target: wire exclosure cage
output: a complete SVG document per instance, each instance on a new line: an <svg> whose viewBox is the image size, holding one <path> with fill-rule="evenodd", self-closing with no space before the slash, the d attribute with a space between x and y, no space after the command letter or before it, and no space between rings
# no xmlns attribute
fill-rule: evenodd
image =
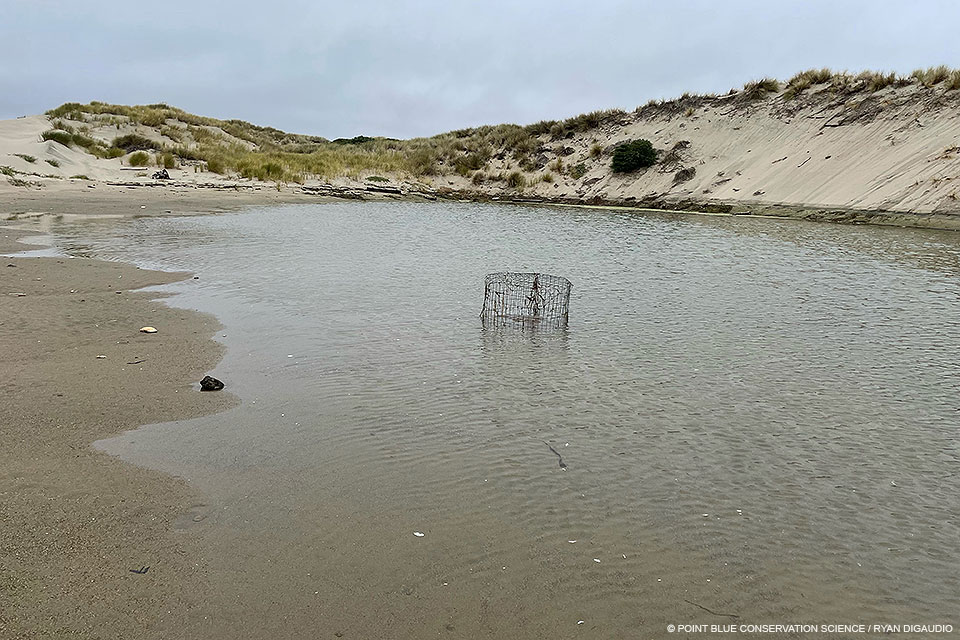
<svg viewBox="0 0 960 640"><path fill-rule="evenodd" d="M549 274L502 272L487 275L485 279L484 305L480 316L484 321L502 319L520 322L545 323L560 326L567 326L569 302L572 286L571 282L565 278Z"/></svg>

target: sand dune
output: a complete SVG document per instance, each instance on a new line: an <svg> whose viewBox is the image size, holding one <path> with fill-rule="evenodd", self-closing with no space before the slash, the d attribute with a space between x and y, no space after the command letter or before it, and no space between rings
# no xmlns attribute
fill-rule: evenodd
<svg viewBox="0 0 960 640"><path fill-rule="evenodd" d="M513 148L494 149L479 171L459 172L442 156L425 176L399 170L378 173L399 187L461 197L495 197L693 209L715 207L751 212L810 216L817 208L897 214L851 220L957 228L960 223L951 217L960 211L960 92L911 84L891 86L878 91L837 91L826 87L789 98L779 91L759 100L747 100L741 91L720 97L692 96L608 118L595 127L558 137L547 132L532 137L534 149L521 160ZM155 167L129 167L129 156L101 160L82 149L42 140L42 132L52 127L52 119L43 115L0 122L0 164L13 174L0 181L0 197L16 189L62 189L71 176L81 175L100 182L149 182ZM106 147L114 136L134 133L154 141L157 149L197 147L195 138L208 134L226 147L257 151L258 145L213 126L194 126L170 118L161 126L147 126L129 118L101 115L77 122ZM205 185L264 185L228 169L214 174L204 161L180 157L171 173L177 188ZM613 174L609 163L616 145L637 138L651 139L661 158L654 167L628 174ZM326 179L304 174L295 182L272 185L281 191L326 184L364 188L363 167ZM522 173L526 187L510 188L503 177L514 170ZM77 190L89 185L74 179ZM35 156L34 163L15 154ZM189 142L174 139L185 134Z"/></svg>
<svg viewBox="0 0 960 640"><path fill-rule="evenodd" d="M559 143L574 151L563 159L569 167L584 161L590 169L580 180L554 173L558 184L537 183L529 191L538 195L620 200L658 197L740 205L787 205L921 213L960 213L960 113L955 100L934 100L924 89L905 87L828 102L815 98L804 104L788 104L777 98L754 105L737 104L734 97L706 100L689 115L668 112L648 119L632 113L627 122L578 135ZM618 143L637 138L649 138L665 157L673 149L676 160L667 166L660 164L638 173L622 175L611 174L608 162L588 162L590 145L600 144L608 151ZM680 171L693 169L693 176L685 181Z"/></svg>

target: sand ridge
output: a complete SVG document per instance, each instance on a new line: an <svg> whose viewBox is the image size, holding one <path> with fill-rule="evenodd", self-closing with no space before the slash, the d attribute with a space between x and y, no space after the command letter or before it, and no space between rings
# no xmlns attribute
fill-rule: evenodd
<svg viewBox="0 0 960 640"><path fill-rule="evenodd" d="M823 84L789 100L783 92L752 101L735 92L725 96L692 96L608 117L592 128L572 130L559 138L547 132L532 136L533 151L523 155L508 147L490 149L491 156L480 170L457 173L449 161L441 158L427 175L381 171L372 184L365 169L334 177L302 176L302 182L271 182L242 177L231 171L211 172L206 162L181 158L165 182L151 179L157 167L129 167L129 156L101 160L78 147L69 147L41 136L56 120L38 115L0 122L0 165L13 174L0 178L0 215L53 210L90 198L84 191L161 192L173 205L214 192L220 200L235 198L258 202L306 201L327 196L373 199L416 196L468 199L531 200L572 204L612 205L773 215L832 221L860 222L955 229L960 227L960 92L909 84L871 92L835 90ZM119 115L87 116L87 121L68 121L67 127L83 127L103 145L123 134L139 135L169 149L177 148L173 130L188 130L187 124L169 118L163 126L149 126ZM648 138L661 155L658 165L632 173L614 175L610 166L613 151L620 142ZM226 144L257 147L213 126L198 127ZM513 189L502 178L512 172L521 172L524 185Z"/></svg>

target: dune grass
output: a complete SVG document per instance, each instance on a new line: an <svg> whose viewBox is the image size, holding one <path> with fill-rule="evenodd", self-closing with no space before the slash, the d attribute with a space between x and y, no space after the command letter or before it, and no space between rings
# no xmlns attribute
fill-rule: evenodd
<svg viewBox="0 0 960 640"><path fill-rule="evenodd" d="M35 163L37 159L36 157L31 155L19 153L12 154L22 159L31 164Z"/></svg>
<svg viewBox="0 0 960 640"><path fill-rule="evenodd" d="M768 93L775 93L779 91L781 86L778 80L771 78L764 78L759 80L749 82L744 85L742 95L749 100L758 100L766 97Z"/></svg>
<svg viewBox="0 0 960 640"><path fill-rule="evenodd" d="M219 174L277 182L302 182L309 179L332 179L343 176L386 175L429 180L431 176L458 175L481 184L500 177L515 189L521 182L513 175L518 172L525 185L536 178L524 176L544 170L551 161L560 156L556 142L584 136L607 127L612 128L643 119L694 115L703 104L722 99L713 94L685 94L673 100L653 100L629 113L619 109L595 111L560 120L544 120L526 125L508 124L477 126L409 140L364 136L331 140L318 136L293 134L239 120L221 120L194 115L163 103L130 106L93 102L87 104L67 103L48 112L54 128L43 134L44 139L83 149L100 158L113 158L140 151L157 155L164 166L190 163ZM748 82L739 90L729 96L746 104L771 99L793 100L803 96L873 92L896 86L914 85L929 90L960 91L960 71L941 66L917 70L905 77L890 72L837 72L824 68L801 71L782 84L772 77ZM569 162L602 158L605 149L597 141L590 141L586 154ZM549 168L553 175L573 171L562 164ZM112 139L102 132L113 127L126 130Z"/></svg>
<svg viewBox="0 0 960 640"><path fill-rule="evenodd" d="M147 166L150 162L150 155L143 151L136 151L129 157L128 161L130 166L137 167L143 167Z"/></svg>
<svg viewBox="0 0 960 640"><path fill-rule="evenodd" d="M519 171L513 171L507 175L505 179L508 187L514 189L523 189L527 184L525 176Z"/></svg>

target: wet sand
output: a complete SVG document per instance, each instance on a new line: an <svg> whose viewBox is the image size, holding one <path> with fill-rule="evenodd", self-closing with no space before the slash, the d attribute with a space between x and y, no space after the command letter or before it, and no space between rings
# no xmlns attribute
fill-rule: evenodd
<svg viewBox="0 0 960 640"><path fill-rule="evenodd" d="M43 215L92 217L101 216L122 217L236 210L247 206L272 205L283 203L312 203L328 200L320 196L305 194L294 188L284 188L279 191L267 185L250 186L243 188L182 188L163 186L113 186L102 183L71 183L48 184L42 190L5 188L0 193L0 219L23 220Z"/></svg>
<svg viewBox="0 0 960 640"><path fill-rule="evenodd" d="M144 271L129 265L82 259L48 258L3 258L0 268L0 344L3 398L0 412L0 572L0 638L83 637L160 638L159 624L182 617L202 603L210 591L204 559L189 553L170 525L199 498L186 482L164 474L133 467L90 448L93 441L145 423L188 418L228 408L237 402L229 393L200 393L196 382L219 360L223 348L211 338L219 325L214 317L169 307L157 300L159 294L133 291L141 287L178 281L191 275ZM0 225L0 252L8 253L31 248L15 241L26 233ZM160 332L150 335L138 332L143 325L154 325ZM143 575L130 570L150 567Z"/></svg>

